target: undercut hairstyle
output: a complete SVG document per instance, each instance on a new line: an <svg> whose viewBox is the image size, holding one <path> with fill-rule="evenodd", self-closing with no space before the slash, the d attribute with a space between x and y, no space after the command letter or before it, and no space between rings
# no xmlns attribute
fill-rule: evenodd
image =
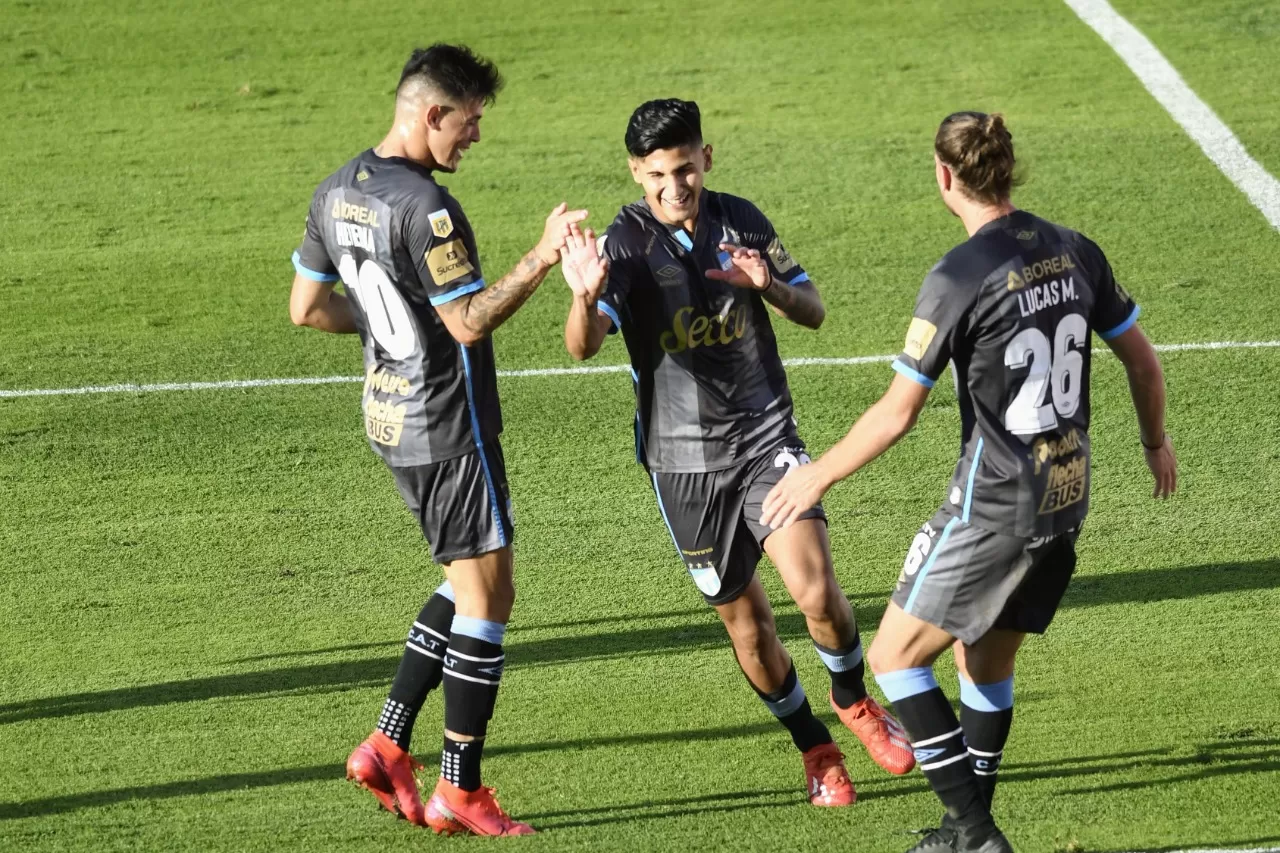
<svg viewBox="0 0 1280 853"><path fill-rule="evenodd" d="M1020 185L1022 179L1015 172L1016 163L1012 136L1005 124L1002 114L965 111L951 114L943 120L936 134L934 147L939 160L950 168L961 184L961 191L968 197L980 203L996 204L1009 198L1014 187Z"/></svg>
<svg viewBox="0 0 1280 853"><path fill-rule="evenodd" d="M701 145L702 139L699 107L695 102L676 99L650 100L637 108L630 117L625 136L625 145L631 157L642 158L657 150Z"/></svg>
<svg viewBox="0 0 1280 853"><path fill-rule="evenodd" d="M456 104L479 101L492 106L505 81L492 61L473 53L467 46L438 43L424 49L415 49L403 69L396 92L398 100L417 98L431 90Z"/></svg>

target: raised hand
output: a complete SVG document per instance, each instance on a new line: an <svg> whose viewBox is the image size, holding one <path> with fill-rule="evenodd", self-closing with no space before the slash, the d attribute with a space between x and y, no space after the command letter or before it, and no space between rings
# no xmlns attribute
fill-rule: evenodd
<svg viewBox="0 0 1280 853"><path fill-rule="evenodd" d="M569 225L564 247L559 250L562 266L562 273L574 295L594 304L603 293L608 279L609 261L599 253L594 233L589 227L584 233L575 222Z"/></svg>
<svg viewBox="0 0 1280 853"><path fill-rule="evenodd" d="M541 261L549 266L553 266L560 261L560 250L565 247L565 241L569 234L570 226L580 222L587 217L588 211L584 209L568 210L566 203L562 202L551 213L546 220L543 234L534 250Z"/></svg>
<svg viewBox="0 0 1280 853"><path fill-rule="evenodd" d="M732 267L728 270L706 270L705 278L723 281L735 286L762 291L767 289L772 282L772 273L758 250L745 248L727 243L720 243L720 250L729 254Z"/></svg>

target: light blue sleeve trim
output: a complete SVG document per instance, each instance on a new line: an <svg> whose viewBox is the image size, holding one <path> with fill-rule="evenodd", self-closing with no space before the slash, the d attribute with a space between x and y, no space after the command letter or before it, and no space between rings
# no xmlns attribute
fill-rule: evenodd
<svg viewBox="0 0 1280 853"><path fill-rule="evenodd" d="M308 279L319 282L332 282L340 280L340 276L336 274L318 272L310 269L302 265L299 253L295 251L292 256L292 261L298 274Z"/></svg>
<svg viewBox="0 0 1280 853"><path fill-rule="evenodd" d="M877 682L888 701L894 702L935 689L938 685L931 667L917 667L880 674L875 676Z"/></svg>
<svg viewBox="0 0 1280 853"><path fill-rule="evenodd" d="M451 633L461 634L497 645L501 645L505 635L506 625L478 618L461 615L454 615L451 625Z"/></svg>
<svg viewBox="0 0 1280 853"><path fill-rule="evenodd" d="M920 384L927 388L932 388L936 384L934 380L915 370L900 360L895 360L891 366L895 371Z"/></svg>
<svg viewBox="0 0 1280 853"><path fill-rule="evenodd" d="M612 322L615 330L620 330L621 324L620 317L614 308L603 300L597 302L596 306L599 312L605 314Z"/></svg>
<svg viewBox="0 0 1280 853"><path fill-rule="evenodd" d="M808 273L803 271L794 278L787 282L789 286L795 286L802 283L810 281Z"/></svg>
<svg viewBox="0 0 1280 853"><path fill-rule="evenodd" d="M456 600L453 588L450 582L446 580L435 590L435 594L440 595L452 602Z"/></svg>
<svg viewBox="0 0 1280 853"><path fill-rule="evenodd" d="M1006 710L1014 706L1013 676L999 682L979 685L969 681L961 674L959 678L961 703L976 711L990 713Z"/></svg>
<svg viewBox="0 0 1280 853"><path fill-rule="evenodd" d="M1135 305L1128 318L1117 326L1107 331L1099 331L1098 334L1103 341L1108 341L1120 335L1132 327L1136 322L1140 312L1140 306Z"/></svg>
<svg viewBox="0 0 1280 853"><path fill-rule="evenodd" d="M863 652L860 639L852 649L842 655L833 655L815 644L815 650L827 669L834 673L852 671L863 661Z"/></svg>
<svg viewBox="0 0 1280 853"><path fill-rule="evenodd" d="M486 286L485 280L481 279L477 281L446 293L429 298L429 302L434 306L438 306L449 302L453 300L480 290Z"/></svg>

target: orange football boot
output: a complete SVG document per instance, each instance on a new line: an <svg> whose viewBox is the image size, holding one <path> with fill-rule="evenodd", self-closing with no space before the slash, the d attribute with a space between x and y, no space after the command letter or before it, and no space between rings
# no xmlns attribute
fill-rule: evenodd
<svg viewBox="0 0 1280 853"><path fill-rule="evenodd" d="M834 743L827 743L813 748L803 754L806 777L806 789L811 803L817 806L828 807L852 805L856 800L856 791L843 762L843 755Z"/></svg>
<svg viewBox="0 0 1280 853"><path fill-rule="evenodd" d="M426 809L426 821L433 831L449 835L464 829L481 836L530 835L536 832L530 825L515 820L505 813L495 798L495 789L482 786L477 791L466 791L441 778L428 802Z"/></svg>
<svg viewBox="0 0 1280 853"><path fill-rule="evenodd" d="M418 826L426 826L425 810L419 794L414 770L423 767L382 731L375 731L348 757L346 778L357 783L372 793L384 808L407 819L411 823Z"/></svg>
<svg viewBox="0 0 1280 853"><path fill-rule="evenodd" d="M843 724L858 737L874 761L891 774L904 775L914 769L916 763L910 742L900 723L869 696L847 708L839 708L832 696L831 706Z"/></svg>

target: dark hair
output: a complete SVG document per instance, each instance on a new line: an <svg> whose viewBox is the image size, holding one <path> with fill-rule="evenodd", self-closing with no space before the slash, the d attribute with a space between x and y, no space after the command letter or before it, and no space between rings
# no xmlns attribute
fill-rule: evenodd
<svg viewBox="0 0 1280 853"><path fill-rule="evenodd" d="M650 100L636 108L629 120L625 136L625 146L632 157L646 157L655 150L701 144L702 138L699 107L695 102L676 99Z"/></svg>
<svg viewBox="0 0 1280 853"><path fill-rule="evenodd" d="M449 99L460 104L480 99L487 105L492 105L504 82L495 65L489 60L475 54L467 46L438 43L424 49L415 49L403 69L396 93L401 94L407 84L420 83L432 87Z"/></svg>
<svg viewBox="0 0 1280 853"><path fill-rule="evenodd" d="M1015 172L1015 160L1012 136L1006 127L1002 114L965 111L951 114L942 121L935 138L935 152L942 163L949 167L960 181L962 192L976 201L994 204L1009 198L1012 189L1022 182Z"/></svg>

